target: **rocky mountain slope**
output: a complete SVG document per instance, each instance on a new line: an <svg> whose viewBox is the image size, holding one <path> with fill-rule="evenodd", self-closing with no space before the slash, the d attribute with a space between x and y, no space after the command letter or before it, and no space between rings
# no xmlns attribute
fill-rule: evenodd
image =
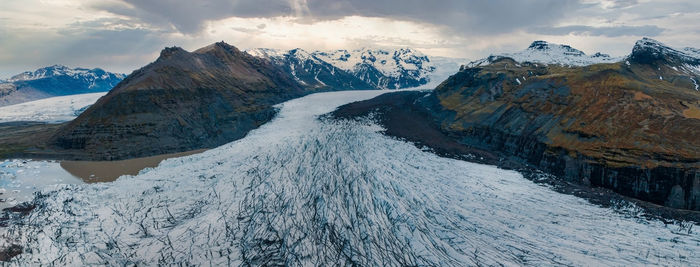
<svg viewBox="0 0 700 267"><path fill-rule="evenodd" d="M358 89L369 89L374 88L333 66L310 60L292 60L309 54L299 50L289 54L289 64L281 64L277 61L253 56L223 42L219 42L192 52L176 47L164 49L156 61L132 73L105 96L74 120L54 134L52 145L61 150L67 150L68 158L111 160L154 155L215 147L242 137L249 131L272 119L276 111L273 105L292 98L319 91Z"/></svg>
<svg viewBox="0 0 700 267"><path fill-rule="evenodd" d="M307 52L301 49L295 49L287 51L260 48L246 51L252 55L273 59L277 62L292 66L289 62L311 62L316 65L324 66L329 65L337 69L329 75L334 75L340 70L350 74L375 88L384 89L398 89L422 86L434 86L458 70L459 66L467 61L463 59L440 57L429 57L414 49L406 48L394 50L362 48L364 49ZM292 71L299 71L309 67L297 66Z"/></svg>
<svg viewBox="0 0 700 267"><path fill-rule="evenodd" d="M5 81L0 81L0 106L5 106L49 97L88 93L105 92L110 90L124 78L125 74L111 73L98 68L93 69L77 68L71 68L60 65L55 65L49 67L41 68L31 72L29 71L16 75Z"/></svg>
<svg viewBox="0 0 700 267"><path fill-rule="evenodd" d="M429 115L440 130L461 145L501 154L505 158L514 157L539 169L577 183L610 189L621 194L671 207L700 210L700 116L700 93L696 89L698 59L687 52L673 49L649 38L637 42L631 54L621 62L576 67L553 64L548 65L516 61L505 57L493 60L490 64L464 69L444 82L431 94L416 96L404 102L414 106L412 112L422 112ZM382 104L366 106L368 111Z"/></svg>

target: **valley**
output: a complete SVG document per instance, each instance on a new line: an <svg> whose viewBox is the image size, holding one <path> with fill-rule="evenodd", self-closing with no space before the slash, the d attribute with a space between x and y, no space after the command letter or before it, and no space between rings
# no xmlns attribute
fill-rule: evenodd
<svg viewBox="0 0 700 267"><path fill-rule="evenodd" d="M697 163L698 94L694 87L699 60L692 54L646 38L638 41L629 57L614 58L598 53L591 56L569 46L537 41L521 52L495 55L466 64L432 89L419 89L436 83L427 78L447 74L432 65L450 65L453 59L431 61L414 50L360 50L310 53L300 49L284 51L265 49L242 51L222 41L190 52L178 47L163 48L157 60L129 75L108 93L82 94L49 98L0 108L0 157L7 158L0 167L4 211L0 214L0 260L13 264L144 265L170 264L197 265L449 265L691 265L699 260L700 235L692 229L699 224ZM382 90L415 86L420 87L393 92Z"/></svg>

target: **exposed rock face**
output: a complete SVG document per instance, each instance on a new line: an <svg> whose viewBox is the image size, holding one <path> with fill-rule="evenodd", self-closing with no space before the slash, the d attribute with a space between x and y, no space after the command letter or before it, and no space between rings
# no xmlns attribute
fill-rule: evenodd
<svg viewBox="0 0 700 267"><path fill-rule="evenodd" d="M252 56L222 42L191 52L176 47L164 49L156 61L130 75L99 101L54 135L53 144L59 148L71 151L72 157L79 159L98 159L111 160L145 156L214 147L242 137L249 131L270 120L276 114L273 105L282 101L320 90L331 90L336 88L304 86L281 68L268 60Z"/></svg>
<svg viewBox="0 0 700 267"><path fill-rule="evenodd" d="M125 77L123 74L111 73L98 68L93 69L77 68L71 68L60 65L55 65L49 67L41 68L31 72L25 72L14 76L6 81L0 81L0 106L10 105L50 97L77 94L101 92L109 91Z"/></svg>

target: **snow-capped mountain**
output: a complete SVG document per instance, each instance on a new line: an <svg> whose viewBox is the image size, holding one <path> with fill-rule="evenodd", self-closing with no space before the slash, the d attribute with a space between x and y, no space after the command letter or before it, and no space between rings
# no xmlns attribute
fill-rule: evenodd
<svg viewBox="0 0 700 267"><path fill-rule="evenodd" d="M656 40L648 38L644 38L636 42L631 54L625 58L625 62L629 67L640 66L651 66L651 73L660 80L666 81L682 87L690 87L696 91L700 91L700 85L698 81L700 81L700 49L687 47L682 49L674 49Z"/></svg>
<svg viewBox="0 0 700 267"><path fill-rule="evenodd" d="M414 49L406 48L394 50L365 48L353 50L316 51L311 53L299 49L295 49L287 51L263 48L246 50L250 54L258 57L269 58L277 62L294 59L293 62L304 62L321 66L333 75L341 70L350 74L375 88L386 89L397 89L421 86L431 87L438 84L450 75L458 71L459 66L467 61L463 59L442 57L429 57ZM294 63L296 72L301 67L309 68L311 65L303 66ZM331 71L325 64L333 66L336 70ZM297 77L300 73L294 73ZM321 78L321 82L327 82Z"/></svg>
<svg viewBox="0 0 700 267"><path fill-rule="evenodd" d="M245 51L249 54L257 57L266 58L278 65L291 74L294 79L302 85L320 89L336 89L340 88L349 89L373 89L376 87L360 79L351 73L337 67L319 58L315 55L299 48L286 51L274 49L260 48Z"/></svg>
<svg viewBox="0 0 700 267"><path fill-rule="evenodd" d="M56 65L38 69L34 71L29 71L18 74L0 84L0 106L10 105L49 97L87 93L104 92L108 91L125 78L124 74L113 73L105 71L99 68L90 69L82 68L71 68L60 65Z"/></svg>
<svg viewBox="0 0 700 267"><path fill-rule="evenodd" d="M637 63L648 64L661 64L669 66L676 70L678 70L688 74L700 75L700 49L687 47L680 50L672 48L656 40L646 37L636 42L632 52L628 57L628 61Z"/></svg>
<svg viewBox="0 0 700 267"><path fill-rule="evenodd" d="M434 72L436 68L427 56L416 50L409 48L404 48L396 50L374 49L364 48L354 50L316 51L314 55L340 68L350 72L361 79L378 87L384 89L396 89L414 87L426 84L430 81L430 74Z"/></svg>
<svg viewBox="0 0 700 267"><path fill-rule="evenodd" d="M500 58L507 57L511 58L518 62L529 62L547 64L555 64L569 66L582 66L600 63L607 63L620 62L622 58L613 57L598 52L593 55L587 55L583 52L568 45L556 44L543 41L534 41L528 48L522 51L513 53L493 54L486 58L471 62L466 66L471 67L476 67L488 64Z"/></svg>

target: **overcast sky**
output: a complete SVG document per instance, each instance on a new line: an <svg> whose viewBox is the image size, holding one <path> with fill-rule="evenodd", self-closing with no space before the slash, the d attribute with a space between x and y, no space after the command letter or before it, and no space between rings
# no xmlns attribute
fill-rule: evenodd
<svg viewBox="0 0 700 267"><path fill-rule="evenodd" d="M635 41L644 36L651 37L675 47L700 47L700 0L521 0L290 0L0 0L0 78L5 78L23 71L54 64L62 64L74 67L99 67L112 71L128 73L154 60L164 46L178 46L191 50L222 40L243 49L262 47L289 49L299 47L309 50L346 49L362 47L413 47L429 55L479 59L492 53L511 52L524 49L535 39L571 45L587 53L602 52L617 56L628 55Z"/></svg>

